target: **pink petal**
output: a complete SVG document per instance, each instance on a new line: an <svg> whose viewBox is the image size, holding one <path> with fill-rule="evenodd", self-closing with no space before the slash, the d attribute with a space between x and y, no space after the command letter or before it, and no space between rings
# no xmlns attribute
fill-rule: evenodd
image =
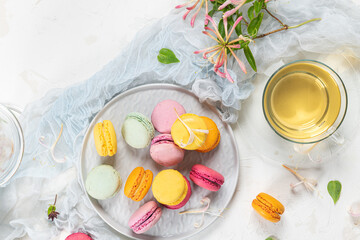
<svg viewBox="0 0 360 240"><path fill-rule="evenodd" d="M218 9L219 10L221 10L230 4L231 4L231 0L228 0L224 2Z"/></svg>
<svg viewBox="0 0 360 240"><path fill-rule="evenodd" d="M241 15L235 22L233 26L232 25L232 29L231 29L229 34L226 40L228 40L232 34L238 24L239 24L243 17Z"/></svg>
<svg viewBox="0 0 360 240"><path fill-rule="evenodd" d="M185 20L190 11L189 9L183 16L183 20Z"/></svg>
<svg viewBox="0 0 360 240"><path fill-rule="evenodd" d="M180 5L178 5L174 8L181 8L188 5L190 2L188 2L187 3Z"/></svg>
<svg viewBox="0 0 360 240"><path fill-rule="evenodd" d="M230 47L229 49L230 51L236 60L242 70L246 75L247 73L247 72L246 68L244 64L236 55Z"/></svg>

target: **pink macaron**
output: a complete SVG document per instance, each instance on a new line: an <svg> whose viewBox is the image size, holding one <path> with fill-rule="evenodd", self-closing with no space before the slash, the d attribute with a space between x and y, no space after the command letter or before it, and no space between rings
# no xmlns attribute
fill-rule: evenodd
<svg viewBox="0 0 360 240"><path fill-rule="evenodd" d="M148 202L142 206L137 210L135 212L130 218L128 224L128 226L132 229L134 233L139 234L146 232L158 222L162 214L162 210L158 206L156 202L155 201L152 201Z"/></svg>
<svg viewBox="0 0 360 240"><path fill-rule="evenodd" d="M200 164L195 164L192 168L190 172L190 179L197 185L211 191L218 191L224 183L224 179L223 175L212 169Z"/></svg>
<svg viewBox="0 0 360 240"><path fill-rule="evenodd" d="M185 151L176 145L173 140L171 136L171 134L162 134L157 136L152 140L150 150L150 154L152 159L159 164L166 167L173 166L181 162L184 158Z"/></svg>
<svg viewBox="0 0 360 240"><path fill-rule="evenodd" d="M168 205L164 205L166 208L174 210L178 209L184 206L189 200L191 196L192 192L190 183L188 179L184 176L185 179L187 183L188 189L187 194L183 201L177 205L172 205L174 206Z"/></svg>
<svg viewBox="0 0 360 240"><path fill-rule="evenodd" d="M92 240L92 238L87 235L83 233L77 232L79 233L74 233L68 236L65 240Z"/></svg>
<svg viewBox="0 0 360 240"><path fill-rule="evenodd" d="M173 100L166 100L159 102L155 107L151 116L151 120L156 130L161 133L166 133L170 134L171 132L171 128L173 124L176 121L177 117L176 111L177 112L179 116L186 113L186 112L183 106L177 102Z"/></svg>

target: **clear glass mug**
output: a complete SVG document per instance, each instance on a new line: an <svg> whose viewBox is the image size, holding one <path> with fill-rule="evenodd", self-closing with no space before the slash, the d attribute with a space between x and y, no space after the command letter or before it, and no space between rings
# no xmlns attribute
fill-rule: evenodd
<svg viewBox="0 0 360 240"><path fill-rule="evenodd" d="M18 120L18 116L22 111L21 109L15 106L8 104L0 104L0 187L5 186L18 169L22 160L23 155L24 151L24 141L23 132L20 124Z"/></svg>
<svg viewBox="0 0 360 240"><path fill-rule="evenodd" d="M347 92L344 83L338 74L328 66L320 62L312 60L298 60L287 64L279 68L269 79L264 89L262 101L263 111L266 120L275 133L284 139L293 143L294 150L299 153L308 155L310 159L316 161L316 159L311 153L315 146L322 141L328 138L332 140L335 144L343 144L344 140L340 133L336 132L345 118L348 104Z"/></svg>

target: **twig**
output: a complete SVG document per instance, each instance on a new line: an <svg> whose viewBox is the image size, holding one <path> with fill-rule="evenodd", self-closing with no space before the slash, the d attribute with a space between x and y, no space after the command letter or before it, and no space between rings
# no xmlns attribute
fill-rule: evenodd
<svg viewBox="0 0 360 240"><path fill-rule="evenodd" d="M287 27L287 25L286 25L280 20L276 17L265 7L264 6L265 11L272 17L280 23L283 27Z"/></svg>
<svg viewBox="0 0 360 240"><path fill-rule="evenodd" d="M284 27L270 32L256 36L254 39L256 39L264 37L277 32L290 29L296 28L311 22L315 21L319 21L322 19L320 18L314 18L294 26L289 26L285 24Z"/></svg>

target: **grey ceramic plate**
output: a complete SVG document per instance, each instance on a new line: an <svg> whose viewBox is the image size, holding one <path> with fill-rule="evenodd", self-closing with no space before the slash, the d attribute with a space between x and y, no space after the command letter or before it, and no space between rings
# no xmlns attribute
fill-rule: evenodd
<svg viewBox="0 0 360 240"><path fill-rule="evenodd" d="M120 233L132 238L143 239L176 239L189 237L206 228L215 221L217 217L206 215L204 223L200 228L194 228L194 223L200 221L202 215L192 214L179 215L178 213L186 209L201 207L200 200L204 197L210 197L212 210L224 210L234 194L239 172L239 157L236 143L230 126L221 121L216 109L204 104L200 103L197 97L189 91L178 86L163 84L150 84L134 88L119 95L113 99L95 116L86 133L83 144L81 159L81 175L83 186L87 175L92 168L101 164L109 164L119 171L123 184L119 193L111 199L98 201L87 195L94 209L105 222ZM133 233L127 226L127 222L134 211L148 201L154 200L151 189L143 200L139 202L132 201L123 194L124 184L130 172L136 167L141 166L152 171L154 175L166 168L157 164L150 158L149 147L142 149L134 149L127 145L121 136L121 126L124 119L127 114L134 111L141 112L150 118L153 109L157 103L166 99L174 99L183 105L187 112L209 117L215 121L221 133L221 140L219 146L214 150L208 153L199 153L195 151L187 151L183 162L172 168L176 169L188 178L191 167L195 164L200 163L217 170L225 176L225 183L218 192L210 192L191 183L192 189L192 195L188 203L182 209L174 210L162 208L163 214L159 222L146 233L139 235ZM104 120L112 120L117 135L118 151L113 157L100 157L96 151L92 132L95 124Z"/></svg>

